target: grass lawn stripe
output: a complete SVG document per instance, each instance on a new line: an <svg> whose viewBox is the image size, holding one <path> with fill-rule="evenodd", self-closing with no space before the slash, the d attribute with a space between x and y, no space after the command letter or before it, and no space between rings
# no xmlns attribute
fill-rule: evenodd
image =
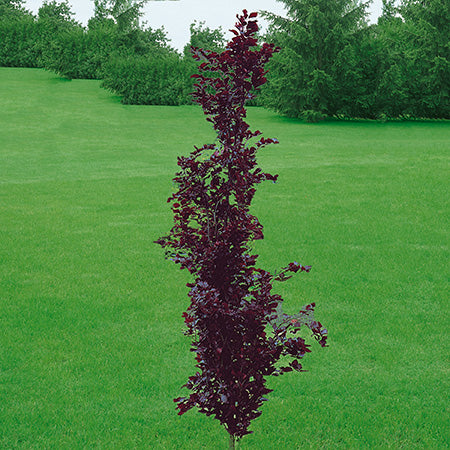
<svg viewBox="0 0 450 450"><path fill-rule="evenodd" d="M44 70L0 68L0 448L103 448L224 449L228 436L214 420L193 412L178 418L171 399L184 393L180 387L195 368L180 316L188 304L185 273L163 258L160 248L151 242L171 227L171 214L166 201L171 191L177 156L191 152L192 146L214 141L214 136L199 107L124 106L94 81L76 80L67 82ZM279 182L260 185L253 209L264 226L265 240L254 244L262 267L273 270L292 260L313 266L312 271L277 286L290 312L310 301L317 302L317 315L330 331L330 348L317 348L304 361L307 373L286 375L269 382L274 391L252 428L256 432L242 440L242 449L349 448L449 448L448 390L449 179L450 129L446 121L378 123L369 121L310 124L283 118L261 108L248 108L251 126L281 142L262 151L259 157L262 167L279 175Z"/></svg>

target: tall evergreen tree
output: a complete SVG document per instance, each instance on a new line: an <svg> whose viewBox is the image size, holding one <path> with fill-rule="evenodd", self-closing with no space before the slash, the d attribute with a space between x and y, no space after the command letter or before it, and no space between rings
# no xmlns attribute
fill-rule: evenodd
<svg viewBox="0 0 450 450"><path fill-rule="evenodd" d="M405 62L405 56L407 52L407 43L402 37L404 23L398 8L398 1L394 0L383 0L383 6L382 13L378 20L375 39L376 53L375 57L377 64L377 79L375 92L373 94L373 107L374 117L383 118L390 118L402 116L408 109L408 97L407 74Z"/></svg>
<svg viewBox="0 0 450 450"><path fill-rule="evenodd" d="M367 28L366 21L368 2L363 3L358 0L277 0L285 5L287 17L283 17L267 12L263 14L270 21L269 39L281 47L281 52L273 58L270 64L270 76L264 99L265 104L289 116L300 117L309 111L313 113L312 117L337 114L342 107L342 103L339 99L340 81L342 70L350 70L350 67L339 67L340 62L345 59L347 65L356 66L358 61L351 61L356 56L350 47L356 44L360 34Z"/></svg>
<svg viewBox="0 0 450 450"><path fill-rule="evenodd" d="M402 39L409 46L406 60L411 102L414 108L412 112L415 116L434 117L450 117L449 89L450 85L450 2L446 0L402 0L399 10L404 20Z"/></svg>
<svg viewBox="0 0 450 450"><path fill-rule="evenodd" d="M444 0L383 0L383 15L379 18L377 30L377 43L379 51L379 78L375 98L374 108L378 116L395 117L450 118L449 88L450 76L449 54L450 18L450 4Z"/></svg>

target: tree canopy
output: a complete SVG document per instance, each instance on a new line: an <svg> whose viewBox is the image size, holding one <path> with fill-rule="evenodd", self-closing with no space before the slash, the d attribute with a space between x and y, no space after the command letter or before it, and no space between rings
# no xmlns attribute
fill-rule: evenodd
<svg viewBox="0 0 450 450"><path fill-rule="evenodd" d="M265 104L289 116L300 117L309 111L326 115L336 115L342 107L342 95L347 79L340 76L343 70L353 76L358 67L355 52L362 34L367 30L366 16L368 4L353 0L280 0L285 6L287 17L278 16L265 11L264 16L271 22L267 38L277 44L281 49L280 53L274 57L270 65L270 82L265 92Z"/></svg>
<svg viewBox="0 0 450 450"><path fill-rule="evenodd" d="M285 17L268 12L262 13L270 24L264 39L279 46L280 50L268 64L268 81L262 89L261 95L250 103L265 106L287 116L316 121L327 117L384 119L395 118L450 118L449 85L450 81L450 3L446 0L383 0L383 12L377 24L367 24L368 0L279 0L285 7ZM188 94L192 87L191 75L198 72L198 65L192 58L190 46L219 51L224 49L224 31L210 28L205 22L195 22L190 26L191 38L181 53L173 49L164 29L152 29L140 21L146 0L94 0L94 13L86 28L75 20L69 0L45 0L36 16L24 8L24 0L0 0L0 66L44 67L68 78L98 78L104 80L104 84L123 96L124 102L181 104L193 102Z"/></svg>

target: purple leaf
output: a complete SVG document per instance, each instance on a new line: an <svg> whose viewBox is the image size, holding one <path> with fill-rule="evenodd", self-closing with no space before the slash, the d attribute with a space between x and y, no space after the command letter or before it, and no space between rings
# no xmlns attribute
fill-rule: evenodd
<svg viewBox="0 0 450 450"><path fill-rule="evenodd" d="M293 262L274 275L256 266L257 255L252 254L252 241L263 238L263 228L258 219L250 213L257 184L265 180L276 181L278 176L265 173L257 165L256 150L279 141L262 137L260 130L253 132L246 121L246 102L266 80L264 65L278 49L273 44L264 44L258 48L256 13L244 10L232 32L234 36L223 53L211 52L192 47L193 58L200 62L199 73L191 76L195 80L193 98L202 108L207 121L211 123L217 135L214 143L195 148L190 155L178 158L179 171L173 179L176 191L167 201L172 203L174 223L168 235L157 240L169 257L192 275L193 280L188 283L190 305L182 315L187 329L186 334L192 337L191 351L195 354L197 373L189 377L184 387L190 391L190 397L176 397L178 414L182 415L194 406L207 415L214 415L232 436L241 437L248 434L251 421L261 414L259 408L271 391L266 385L267 376L303 370L298 360L311 350L305 341L296 334L303 326L307 326L321 346L325 346L328 331L313 316L314 304L307 305L292 317L282 312L282 297L273 292L273 281L285 281L298 271L309 271L311 267ZM281 357L292 359L286 367L277 367ZM267 326L272 326L272 332L266 334Z"/></svg>

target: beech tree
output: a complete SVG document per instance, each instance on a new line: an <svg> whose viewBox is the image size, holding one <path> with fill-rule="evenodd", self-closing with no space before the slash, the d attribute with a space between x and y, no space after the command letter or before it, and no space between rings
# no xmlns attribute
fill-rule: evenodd
<svg viewBox="0 0 450 450"><path fill-rule="evenodd" d="M305 325L322 346L326 346L327 332L313 317L314 303L301 308L298 314L290 316L282 312L282 297L272 291L274 281L286 281L296 272L309 272L311 268L294 261L274 274L256 266L258 256L251 252L251 241L263 238L263 229L258 219L249 210L258 184L265 180L277 181L277 176L262 172L256 161L256 151L278 140L262 137L261 131L251 131L245 120L246 112L245 105L266 81L264 66L278 49L266 43L257 48L257 14L244 11L233 30L234 36L222 53L193 48L194 57L200 62L193 98L202 108L217 134L217 142L195 148L191 155L178 158L179 171L174 179L178 189L169 199L174 215L174 225L169 234L155 241L166 250L166 256L190 272L194 280L188 284L191 304L183 315L188 335L192 336L192 351L196 354L197 372L189 378L185 386L191 391L190 396L175 398L180 415L196 406L204 414L214 416L229 431L231 448L237 439L251 432L249 428L251 421L261 414L260 408L270 390L266 385L267 376L303 370L299 361L311 348L297 333ZM283 356L283 364L277 363Z"/></svg>

